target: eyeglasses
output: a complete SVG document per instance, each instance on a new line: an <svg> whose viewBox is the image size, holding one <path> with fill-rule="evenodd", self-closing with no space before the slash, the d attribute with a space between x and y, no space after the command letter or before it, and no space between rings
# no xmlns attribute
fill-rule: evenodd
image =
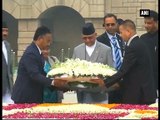
<svg viewBox="0 0 160 120"><path fill-rule="evenodd" d="M111 27L115 26L115 23L109 23L104 25L108 27L111 26L113 26Z"/></svg>

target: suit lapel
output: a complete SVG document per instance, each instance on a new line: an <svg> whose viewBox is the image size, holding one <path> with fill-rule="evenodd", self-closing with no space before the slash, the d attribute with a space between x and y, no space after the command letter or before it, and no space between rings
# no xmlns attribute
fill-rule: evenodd
<svg viewBox="0 0 160 120"><path fill-rule="evenodd" d="M137 36L135 37L130 41L129 46L134 43L136 39L139 39L139 37ZM127 42L127 44L128 44L128 43Z"/></svg>
<svg viewBox="0 0 160 120"><path fill-rule="evenodd" d="M41 53L41 58L43 68L45 64L45 61L43 55Z"/></svg>
<svg viewBox="0 0 160 120"><path fill-rule="evenodd" d="M11 60L11 56L12 58L11 53L11 51L10 46L7 45L6 49L7 47L7 50L8 62L9 67L11 63L10 64Z"/></svg>
<svg viewBox="0 0 160 120"><path fill-rule="evenodd" d="M82 59L86 59L87 53L85 44L83 43L81 51L81 57ZM85 53L85 54L84 55L84 53Z"/></svg>
<svg viewBox="0 0 160 120"><path fill-rule="evenodd" d="M119 35L117 33L116 36L118 40L119 45L121 46L122 42L122 41Z"/></svg>
<svg viewBox="0 0 160 120"><path fill-rule="evenodd" d="M124 53L124 57L126 52L130 47L129 46L131 46L135 40L139 38L137 35L135 38L133 38L129 45L128 44L127 46L128 42L126 44L124 50L125 48Z"/></svg>
<svg viewBox="0 0 160 120"><path fill-rule="evenodd" d="M32 43L33 49L36 49L34 50L33 50L38 57L40 58L41 64L44 68L45 61L43 56L42 53L40 54L38 49L34 42Z"/></svg>
<svg viewBox="0 0 160 120"><path fill-rule="evenodd" d="M122 57L124 54L125 44L120 36L116 33L116 35L119 45L121 49Z"/></svg>
<svg viewBox="0 0 160 120"><path fill-rule="evenodd" d="M110 40L106 32L105 31L104 36L105 44L109 46L110 47L111 47Z"/></svg>
<svg viewBox="0 0 160 120"><path fill-rule="evenodd" d="M8 80L9 84L9 89L12 91L11 87L13 86L13 82L12 73L12 63L10 62L12 62L11 58L12 60L11 51L10 44L6 41L4 41L5 46L7 51L8 62L8 66L5 59L5 61L7 69L6 67L7 71L8 77L9 82ZM3 57L4 59L4 55L3 53Z"/></svg>
<svg viewBox="0 0 160 120"><path fill-rule="evenodd" d="M8 42L6 41L4 41L4 42L7 52L8 62L7 60L8 64L8 68L7 66L8 70L8 73L10 73L11 68L10 64L11 66L11 59L12 55L11 57L11 51L9 50L11 50ZM6 62L6 64L7 64L7 63Z"/></svg>

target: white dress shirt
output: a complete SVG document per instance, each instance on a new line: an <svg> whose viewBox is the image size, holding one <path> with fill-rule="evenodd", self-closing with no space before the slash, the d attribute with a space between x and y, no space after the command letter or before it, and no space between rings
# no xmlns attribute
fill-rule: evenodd
<svg viewBox="0 0 160 120"><path fill-rule="evenodd" d="M89 46L86 45L86 50L89 56L91 56L96 46L96 40L94 44L95 45Z"/></svg>
<svg viewBox="0 0 160 120"><path fill-rule="evenodd" d="M8 64L8 55L6 47L4 41L2 41L2 48L5 59L7 64Z"/></svg>
<svg viewBox="0 0 160 120"><path fill-rule="evenodd" d="M15 102L11 99L11 94L9 90L7 88L7 92L3 95L2 100L3 103L12 104ZM7 65L8 63L8 55L6 46L3 40L2 42L2 49Z"/></svg>
<svg viewBox="0 0 160 120"><path fill-rule="evenodd" d="M39 52L41 56L42 51L41 50L37 44L35 44L39 51Z"/></svg>

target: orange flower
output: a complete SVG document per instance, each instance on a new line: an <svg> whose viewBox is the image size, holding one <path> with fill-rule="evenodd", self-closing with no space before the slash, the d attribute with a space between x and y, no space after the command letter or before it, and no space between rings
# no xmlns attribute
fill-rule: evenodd
<svg viewBox="0 0 160 120"><path fill-rule="evenodd" d="M41 103L43 104L39 104L36 106L33 107L42 107L53 106L66 105L68 104L55 103Z"/></svg>
<svg viewBox="0 0 160 120"><path fill-rule="evenodd" d="M95 104L98 106L107 107L108 108L112 108L121 104Z"/></svg>
<svg viewBox="0 0 160 120"><path fill-rule="evenodd" d="M147 113L152 114L156 114L156 111L154 110L136 110L135 113L144 114L149 114Z"/></svg>

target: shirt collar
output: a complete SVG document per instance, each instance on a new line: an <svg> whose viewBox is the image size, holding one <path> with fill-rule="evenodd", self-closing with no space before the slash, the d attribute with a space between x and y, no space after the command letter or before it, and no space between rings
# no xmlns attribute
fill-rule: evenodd
<svg viewBox="0 0 160 120"><path fill-rule="evenodd" d="M127 45L128 47L133 39L134 38L138 36L136 33L135 35L134 35L128 40Z"/></svg>
<svg viewBox="0 0 160 120"><path fill-rule="evenodd" d="M86 48L95 48L96 46L97 41L96 39L94 45L91 46L87 46L86 44Z"/></svg>
<svg viewBox="0 0 160 120"><path fill-rule="evenodd" d="M2 42L2 46L5 46L5 44L3 40Z"/></svg>
<svg viewBox="0 0 160 120"><path fill-rule="evenodd" d="M35 43L36 47L37 47L40 54L40 56L42 52L38 45Z"/></svg>
<svg viewBox="0 0 160 120"><path fill-rule="evenodd" d="M106 33L111 41L112 39L112 37L116 37L117 39L116 32L114 36L110 34L107 32Z"/></svg>

